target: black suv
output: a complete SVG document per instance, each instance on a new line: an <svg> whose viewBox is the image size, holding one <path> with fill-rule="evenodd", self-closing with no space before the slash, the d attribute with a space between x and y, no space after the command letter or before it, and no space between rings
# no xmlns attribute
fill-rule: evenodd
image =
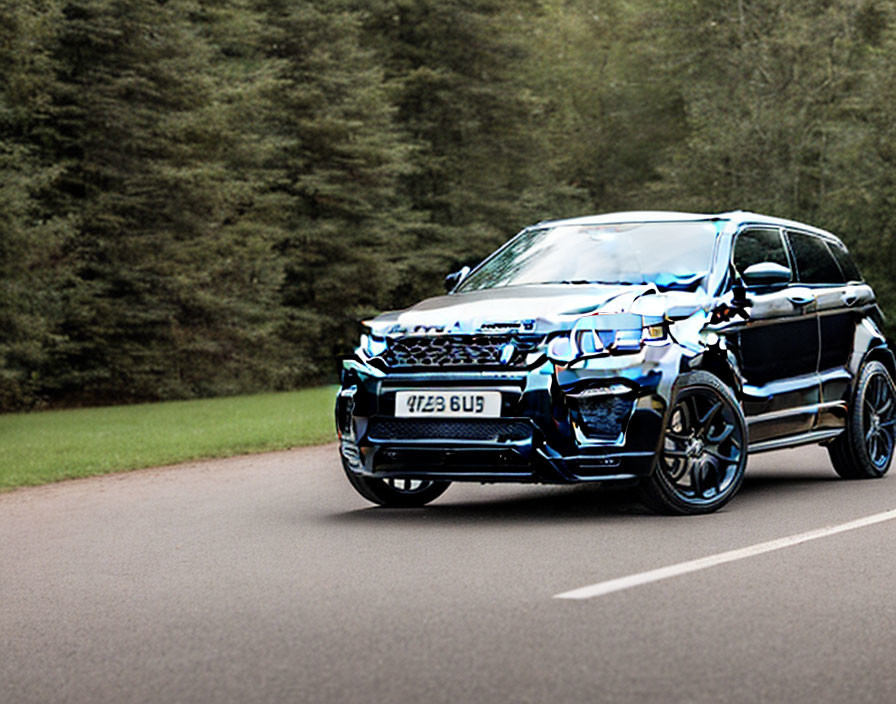
<svg viewBox="0 0 896 704"><path fill-rule="evenodd" d="M621 213L542 223L525 229L472 270L465 269L449 277L451 292L368 321L356 354L345 361L335 410L341 456L349 481L364 498L385 506L420 506L439 496L451 482L638 483L644 502L660 512L690 514L715 511L737 493L749 453L813 443L826 444L836 473L847 478L880 477L887 471L894 451L896 361L881 330L882 314L841 240L828 232L795 222L740 211L715 215L662 212Z"/></svg>

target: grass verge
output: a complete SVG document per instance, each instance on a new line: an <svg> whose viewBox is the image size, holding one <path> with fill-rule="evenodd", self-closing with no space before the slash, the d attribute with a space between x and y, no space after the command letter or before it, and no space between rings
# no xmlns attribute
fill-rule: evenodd
<svg viewBox="0 0 896 704"><path fill-rule="evenodd" d="M106 473L168 464L202 458L220 457L322 443L334 440L333 409L336 387L323 387L299 391L224 398L0 415L0 490Z"/></svg>

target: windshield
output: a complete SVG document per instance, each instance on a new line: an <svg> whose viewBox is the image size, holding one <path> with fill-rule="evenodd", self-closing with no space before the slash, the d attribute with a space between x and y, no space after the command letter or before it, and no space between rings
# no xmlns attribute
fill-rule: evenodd
<svg viewBox="0 0 896 704"><path fill-rule="evenodd" d="M662 222L601 225L564 225L523 231L470 274L457 290L463 292L516 285L557 283L568 284L602 283L615 284L655 283L659 288L692 288L710 270L716 231L713 222Z"/></svg>

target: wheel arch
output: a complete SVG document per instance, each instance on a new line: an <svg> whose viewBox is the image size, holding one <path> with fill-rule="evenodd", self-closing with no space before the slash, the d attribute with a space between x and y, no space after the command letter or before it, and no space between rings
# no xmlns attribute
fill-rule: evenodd
<svg viewBox="0 0 896 704"><path fill-rule="evenodd" d="M896 357L886 344L881 344L870 349L865 355L860 368L871 361L879 361L885 366L893 379L896 379Z"/></svg>
<svg viewBox="0 0 896 704"><path fill-rule="evenodd" d="M742 377L735 361L730 353L727 354L718 349L707 349L706 351L692 359L687 371L705 371L712 374L729 387L736 398L740 401L742 397Z"/></svg>

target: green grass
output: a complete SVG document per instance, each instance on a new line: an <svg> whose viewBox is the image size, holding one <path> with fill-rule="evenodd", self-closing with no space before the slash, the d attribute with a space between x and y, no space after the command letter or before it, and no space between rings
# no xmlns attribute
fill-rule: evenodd
<svg viewBox="0 0 896 704"><path fill-rule="evenodd" d="M329 442L335 439L333 412L336 387L324 387L293 392L273 393L248 396L122 406L0 415L0 490L92 475L168 464L195 459L227 456Z"/></svg>

